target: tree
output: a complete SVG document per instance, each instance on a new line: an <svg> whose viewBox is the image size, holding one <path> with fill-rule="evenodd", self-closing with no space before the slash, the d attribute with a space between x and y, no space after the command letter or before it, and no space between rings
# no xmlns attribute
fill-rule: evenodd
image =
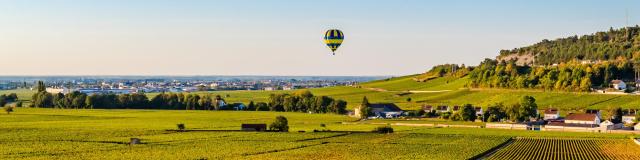
<svg viewBox="0 0 640 160"><path fill-rule="evenodd" d="M36 87L37 91L40 92L44 92L46 91L46 87L43 81L38 81Z"/></svg>
<svg viewBox="0 0 640 160"><path fill-rule="evenodd" d="M513 122L518 122L522 120L519 112L521 107L520 104L512 104L514 105L510 105L506 110L506 114L509 120Z"/></svg>
<svg viewBox="0 0 640 160"><path fill-rule="evenodd" d="M506 117L506 113L505 113L503 104L500 103L487 107L487 109L483 114L483 121L486 122L497 122L505 118Z"/></svg>
<svg viewBox="0 0 640 160"><path fill-rule="evenodd" d="M448 111L449 112L444 112L440 114L440 116L442 119L446 119L447 120L451 118L452 114L452 112Z"/></svg>
<svg viewBox="0 0 640 160"><path fill-rule="evenodd" d="M269 125L269 129L274 131L283 132L288 132L289 128L288 124L288 120L283 116L277 116L274 122Z"/></svg>
<svg viewBox="0 0 640 160"><path fill-rule="evenodd" d="M0 107L2 107L6 105L7 103L6 99L2 98L0 98Z"/></svg>
<svg viewBox="0 0 640 160"><path fill-rule="evenodd" d="M365 119L369 117L371 114L370 104L366 96L365 97L364 95L363 100L359 107L360 113L360 117L361 119Z"/></svg>
<svg viewBox="0 0 640 160"><path fill-rule="evenodd" d="M535 101L535 98L531 96L523 96L520 101L519 116L522 118L518 118L522 120L522 119L527 120L532 117L537 117L537 105Z"/></svg>
<svg viewBox="0 0 640 160"><path fill-rule="evenodd" d="M449 120L455 121L459 121L463 120L463 118L460 112L455 112L449 116Z"/></svg>
<svg viewBox="0 0 640 160"><path fill-rule="evenodd" d="M475 121L475 120L477 117L475 109L471 104L465 104L463 107L462 111L460 111L461 120L466 121Z"/></svg>
<svg viewBox="0 0 640 160"><path fill-rule="evenodd" d="M255 106L254 101L250 101L250 102L245 110L254 111L256 110L256 104Z"/></svg>
<svg viewBox="0 0 640 160"><path fill-rule="evenodd" d="M260 102L256 104L256 111L268 111L270 110L268 104L263 102Z"/></svg>
<svg viewBox="0 0 640 160"><path fill-rule="evenodd" d="M411 97L409 97L405 100L408 102L411 102L412 101Z"/></svg>
<svg viewBox="0 0 640 160"><path fill-rule="evenodd" d="M618 123L622 123L623 110L619 107L609 108L609 114L610 118L609 119L612 123L616 124Z"/></svg>
<svg viewBox="0 0 640 160"><path fill-rule="evenodd" d="M11 106L4 106L3 108L6 113L9 114L14 111L14 108Z"/></svg>

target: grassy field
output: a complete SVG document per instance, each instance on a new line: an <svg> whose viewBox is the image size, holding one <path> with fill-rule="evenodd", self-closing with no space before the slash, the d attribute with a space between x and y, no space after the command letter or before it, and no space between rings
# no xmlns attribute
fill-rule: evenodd
<svg viewBox="0 0 640 160"><path fill-rule="evenodd" d="M352 122L356 120L343 115L276 112L232 111L188 111L166 110L93 110L17 108L13 114L0 114L0 159L171 159L309 159L321 157L325 159L466 159L480 154L513 137L535 137L621 139L627 140L629 135L613 134L512 131L478 128L444 128L393 126L396 132L392 134L362 133L315 133L310 131L317 129L327 129L335 131L370 131L380 125L368 124L342 124L342 122ZM170 129L176 129L176 124L181 123L185 124L187 129L204 130L238 130L241 123L270 123L278 114L288 118L291 129L290 133L258 132L184 132L166 131ZM142 139L143 144L130 146L126 144L133 137ZM374 122L395 122L379 120ZM297 133L302 129L307 133Z"/></svg>

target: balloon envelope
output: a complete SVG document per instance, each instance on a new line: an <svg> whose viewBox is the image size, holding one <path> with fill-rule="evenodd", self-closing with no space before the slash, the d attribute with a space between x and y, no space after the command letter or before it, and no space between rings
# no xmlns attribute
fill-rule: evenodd
<svg viewBox="0 0 640 160"><path fill-rule="evenodd" d="M335 55L335 52L339 46L340 46L343 41L344 37L343 32L337 29L331 29L325 32L324 40L327 46L330 48L334 55Z"/></svg>

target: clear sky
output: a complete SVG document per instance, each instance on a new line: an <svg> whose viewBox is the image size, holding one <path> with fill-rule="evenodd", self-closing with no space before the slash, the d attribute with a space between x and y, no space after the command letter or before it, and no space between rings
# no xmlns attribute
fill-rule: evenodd
<svg viewBox="0 0 640 160"><path fill-rule="evenodd" d="M435 64L450 63L476 65L484 58L494 58L500 49L507 49L531 44L546 39L585 34L622 27L626 24L625 9L629 14L629 25L636 25L640 20L640 1L624 0L617 1L591 0L504 0L498 1L456 0L438 1L416 0L379 1L371 0L230 0L226 1L164 0L2 0L0 7L0 75L402 75L424 72ZM334 57L323 43L323 31L333 28L341 29L345 35L345 40Z"/></svg>

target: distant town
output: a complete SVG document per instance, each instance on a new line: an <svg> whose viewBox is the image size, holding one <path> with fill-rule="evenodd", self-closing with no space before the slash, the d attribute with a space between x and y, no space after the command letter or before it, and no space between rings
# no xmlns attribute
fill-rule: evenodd
<svg viewBox="0 0 640 160"><path fill-rule="evenodd" d="M176 92L215 91L226 90L265 90L269 91L278 90L289 90L307 88L314 88L338 86L349 86L356 85L360 82L388 78L383 76L39 76L27 76L23 77L17 76L11 76L9 77L0 77L0 90L7 90L23 88L28 89L33 89L37 81L44 81L46 86L46 91L52 93L70 93L76 91L89 94L98 93L128 94L133 93Z"/></svg>

